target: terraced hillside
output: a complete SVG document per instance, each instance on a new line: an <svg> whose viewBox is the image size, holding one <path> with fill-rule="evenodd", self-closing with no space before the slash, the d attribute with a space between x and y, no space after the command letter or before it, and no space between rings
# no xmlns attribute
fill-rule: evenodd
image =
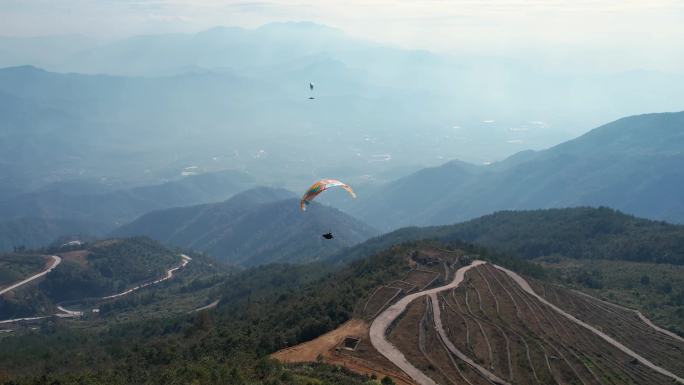
<svg viewBox="0 0 684 385"><path fill-rule="evenodd" d="M415 251L411 255L414 271L432 272L435 279L425 287L407 284L408 279L419 275L411 273L401 281L389 282L372 293L357 316L367 320L365 329L338 341L321 355L325 361L342 365L357 371L391 376L399 383L428 385L437 384L557 384L561 385L626 384L670 384L684 381L684 339L652 324L637 312L608 303L578 292L532 279L528 280L511 271L491 263L471 259L478 257L436 249ZM349 337L359 342L349 344Z"/></svg>
<svg viewBox="0 0 684 385"><path fill-rule="evenodd" d="M545 299L566 311L573 314L581 320L595 327L621 342L632 350L637 351L644 357L661 366L671 368L673 372L684 375L684 338L665 330L658 330L657 326L653 325L639 312L600 300L580 292L565 290L556 286L538 283L536 291L542 293Z"/></svg>
<svg viewBox="0 0 684 385"><path fill-rule="evenodd" d="M424 357L452 383L486 383L485 371L493 374L507 383L534 384L645 384L672 383L673 378L648 367L641 361L527 292L506 273L489 264L484 264L469 271L460 287L430 296L431 307L423 310L420 320L404 325L435 341L426 345ZM536 284L533 289L540 292L543 298L552 295L557 302L549 301L577 318L590 324L649 361L679 377L683 376L684 342L651 328L642 321L623 314L625 322L616 322L614 306L599 306L597 301L558 287L545 291L546 285ZM485 369L474 374L457 370L465 366L446 353L446 341L451 341L457 349ZM434 338L437 320L435 309L441 310L439 320L443 324L447 339ZM581 298L585 298L584 307L580 308ZM417 346L408 346L403 349L411 349Z"/></svg>

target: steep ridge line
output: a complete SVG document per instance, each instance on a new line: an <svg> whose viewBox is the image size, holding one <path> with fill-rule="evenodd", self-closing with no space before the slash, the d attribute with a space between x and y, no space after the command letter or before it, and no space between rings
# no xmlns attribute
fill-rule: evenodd
<svg viewBox="0 0 684 385"><path fill-rule="evenodd" d="M684 379L665 369L654 364L606 334L592 326L576 318L570 314L559 308L540 296L534 291L526 280L514 272L497 265L491 264L496 268L504 272L516 282L520 287L523 290L534 297L542 303L548 306L556 312L578 325L583 327L595 334L626 354L637 360L644 365L657 372L684 384Z"/></svg>
<svg viewBox="0 0 684 385"><path fill-rule="evenodd" d="M61 263L61 257L54 255L50 256L53 260L52 265L45 270L41 272L5 288L0 290L0 295L2 295L28 283L47 274L55 268Z"/></svg>
<svg viewBox="0 0 684 385"><path fill-rule="evenodd" d="M469 266L464 266L457 270L451 283L443 286L408 295L404 297L384 311L374 319L371 325L369 334L372 346L382 355L392 362L400 369L420 385L437 385L437 383L409 362L406 358L403 353L387 340L386 335L387 328L405 311L408 304L420 297L428 295L428 296L457 287L463 280L466 272L471 269L487 262L475 260ZM498 379L495 375L480 367L487 375ZM501 383L506 384L507 383L499 379Z"/></svg>

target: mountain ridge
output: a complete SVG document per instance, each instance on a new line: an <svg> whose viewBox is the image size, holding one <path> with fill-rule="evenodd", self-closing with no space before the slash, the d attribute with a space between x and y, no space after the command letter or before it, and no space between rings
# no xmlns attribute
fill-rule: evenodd
<svg viewBox="0 0 684 385"><path fill-rule="evenodd" d="M14 195L0 201L0 211L6 231L13 234L12 239L21 240L25 245L44 246L45 234L39 234L27 227L29 223L21 220L28 216L39 220L29 221L32 225L51 229L50 234L55 237L82 232L90 223L90 235L102 236L122 223L130 221L151 210L206 202L219 201L254 186L255 181L250 175L240 172L227 170L221 172L192 175L160 184L134 187L125 189L113 189L95 184L83 183L64 183L25 194ZM0 249L7 245L0 241Z"/></svg>
<svg viewBox="0 0 684 385"><path fill-rule="evenodd" d="M346 263L395 244L425 240L435 240L446 243L458 241L473 243L501 254L523 259L530 259L546 256L558 256L582 259L599 259L657 263L684 264L684 225L673 224L636 217L607 207L576 207L527 210L517 211L512 210L500 211L456 224L422 227L405 227L370 239L349 249L331 256L327 260L334 264Z"/></svg>
<svg viewBox="0 0 684 385"><path fill-rule="evenodd" d="M154 211L114 231L113 236L146 235L165 243L209 253L213 257L236 264L253 265L275 262L298 263L319 260L377 234L376 230L334 208L314 203L303 213L299 207L299 198L287 190L261 187L240 193L224 202ZM320 235L332 231L336 237L332 240L324 240Z"/></svg>
<svg viewBox="0 0 684 385"><path fill-rule="evenodd" d="M410 225L434 225L451 223L477 217L494 211L524 209L585 206L607 206L640 216L680 223L684 222L684 204L679 197L684 195L684 170L680 167L684 162L684 112L637 115L617 120L597 128L575 139L538 152L522 152L490 166L464 165L460 162L450 162L438 167L425 169L382 186L376 192L348 209L352 213L380 228L389 229ZM389 210L400 206L403 210Z"/></svg>

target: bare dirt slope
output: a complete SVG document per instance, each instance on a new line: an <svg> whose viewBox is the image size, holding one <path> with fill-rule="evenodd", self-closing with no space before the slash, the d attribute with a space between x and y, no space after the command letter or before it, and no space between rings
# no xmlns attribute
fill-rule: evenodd
<svg viewBox="0 0 684 385"><path fill-rule="evenodd" d="M422 290L404 291L380 309L378 315L369 323L360 320L352 320L333 331L312 341L275 353L274 357L286 362L314 361L320 356L324 362L341 365L359 373L391 376L397 383L426 385L447 384L454 385L505 384L568 385L629 384L640 385L684 383L684 345L681 339L648 324L633 311L603 302L558 286L553 286L526 278L495 265L481 261L470 263L467 257L436 253L433 249L430 253L414 253L410 261L414 270L434 271L438 268L444 270L439 278ZM358 347L352 351L338 348L346 336L361 337Z"/></svg>
<svg viewBox="0 0 684 385"><path fill-rule="evenodd" d="M329 356L336 347L341 344L345 337L350 336L362 336L367 333L368 325L365 321L357 319L351 319L343 324L338 328L320 336L313 340L288 348L283 349L271 355L279 361L291 363L316 361L319 356Z"/></svg>
<svg viewBox="0 0 684 385"><path fill-rule="evenodd" d="M394 368L390 362L384 360L375 352L369 349L368 334L369 325L366 321L359 319L351 319L336 329L307 342L273 353L271 357L282 362L290 363L313 362L320 360L326 363L342 366L357 373L364 374L370 376L374 375L378 378L389 376L399 385L411 385L415 384L408 377ZM359 347L353 353L339 348L346 337L360 337Z"/></svg>
<svg viewBox="0 0 684 385"><path fill-rule="evenodd" d="M380 352L421 385L476 383L515 384L670 384L682 380L683 353L678 341L633 318L628 320L611 308L584 305L581 309L579 299L568 290L556 287L562 294L547 290L545 295L558 297L565 310L538 295L524 278L512 272L487 263L459 269L452 284L434 288L404 297L378 317L371 326L371 334L383 339L388 325L395 319L400 319L389 331L388 344L379 344ZM427 294L430 300L420 313L413 304L424 300ZM380 322L383 327L374 333L375 321ZM424 337L410 338L418 329ZM425 343L425 338L431 338L435 343ZM575 305L576 315L568 312Z"/></svg>

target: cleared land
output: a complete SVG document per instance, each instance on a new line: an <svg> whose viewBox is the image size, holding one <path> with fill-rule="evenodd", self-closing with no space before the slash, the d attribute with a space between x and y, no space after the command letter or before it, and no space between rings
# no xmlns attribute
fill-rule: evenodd
<svg viewBox="0 0 684 385"><path fill-rule="evenodd" d="M664 366L684 378L684 340L680 337L671 335L658 331L641 319L637 312L594 298L588 295L541 283L544 297L550 302L614 338L632 350L637 351L647 359L653 362L657 362L659 366Z"/></svg>
<svg viewBox="0 0 684 385"><path fill-rule="evenodd" d="M365 316L371 319L378 315L380 311L384 309L388 304L400 294L402 293L402 289L394 287L388 286L383 286L376 289L366 303L364 307L363 312Z"/></svg>
<svg viewBox="0 0 684 385"><path fill-rule="evenodd" d="M74 251L71 251L58 254L66 261L72 262L77 264L83 267L87 267L88 265L87 257L90 251L87 250L78 250Z"/></svg>
<svg viewBox="0 0 684 385"><path fill-rule="evenodd" d="M655 323L684 337L684 266L675 265L605 260L583 260L555 257L546 257L535 260L550 272L556 282L566 287L574 288L598 298L606 300L612 303L619 303L630 308L639 309Z"/></svg>
<svg viewBox="0 0 684 385"><path fill-rule="evenodd" d="M288 348L283 349L271 355L272 358L288 363L313 362L320 360L327 363L339 365L360 374L375 375L378 379L388 375L399 385L410 385L414 383L408 377L393 367L391 363L385 360L374 351L368 341L368 331L369 325L366 321L358 319L351 319L336 329L310 341ZM360 338L354 352L342 348L344 340L348 337Z"/></svg>
<svg viewBox="0 0 684 385"><path fill-rule="evenodd" d="M336 329L320 336L315 339L289 348L283 349L273 354L272 357L281 361L290 363L309 362L316 361L319 356L329 356L334 349L340 345L347 336L362 336L367 333L368 325L365 321L357 319L351 319Z"/></svg>
<svg viewBox="0 0 684 385"><path fill-rule="evenodd" d="M422 297L415 300L389 335L410 362L437 383L470 383L553 384L671 384L674 379L651 368L590 330L567 317L529 293L508 275L486 263L469 270L461 286L434 294L431 312L423 306L423 314L417 311L415 302L424 301ZM684 354L674 347L672 338L656 331L644 334L646 324L634 322L619 325L622 334L613 338L626 346L633 339L633 350L665 370L679 375ZM409 325L406 319L430 319L436 313L435 308L439 310L439 316L446 338L439 343L425 344L401 336L414 328L416 324ZM595 307L586 316L598 319L615 318L615 314L604 309ZM558 288L563 293L560 302L567 303L581 294ZM446 347L450 341L454 349ZM647 345L639 350L639 343ZM455 352L465 355L460 357Z"/></svg>
<svg viewBox="0 0 684 385"><path fill-rule="evenodd" d="M415 286L420 290L423 290L435 280L439 277L439 273L431 271L423 270L411 270L408 274L403 281Z"/></svg>
<svg viewBox="0 0 684 385"><path fill-rule="evenodd" d="M403 281L419 287L432 287L422 291L412 289L408 295L404 286L397 298L392 298L394 292L379 287L363 305L390 299L368 330L368 323L356 351L335 349L348 333L343 329L337 332L339 340L324 346L305 360L314 360L320 353L326 362L337 363L361 373L383 373L392 377L400 383L431 384L537 384L582 385L605 384L672 384L684 377L684 340L649 325L635 312L569 289L533 280L527 281L516 274L487 263L477 263L458 271L459 257L449 260L448 254L431 251L411 261L414 268ZM386 339L386 344L375 345L371 336ZM449 284L440 278L453 277ZM445 272L435 272L437 266Z"/></svg>

